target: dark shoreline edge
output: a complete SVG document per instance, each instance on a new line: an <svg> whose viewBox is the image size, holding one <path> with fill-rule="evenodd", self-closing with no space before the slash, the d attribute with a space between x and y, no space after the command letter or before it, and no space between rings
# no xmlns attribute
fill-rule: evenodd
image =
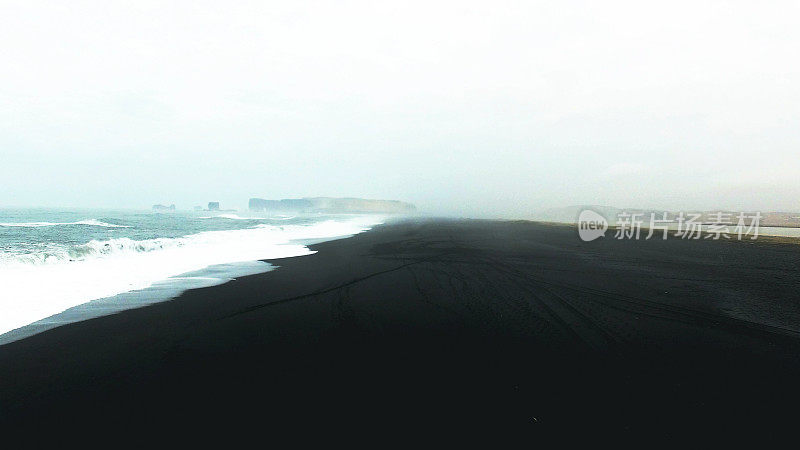
<svg viewBox="0 0 800 450"><path fill-rule="evenodd" d="M215 264L201 269L175 275L156 282L146 288L88 301L71 307L63 311L1 334L0 335L0 349L4 345L59 327L74 323L115 314L126 310L139 308L174 299L187 291L223 284L241 277L265 273L276 268L267 261L276 261L284 258L274 258L249 261L242 261L231 263ZM322 238L290 240L287 244L297 244L309 247L314 244L348 238L354 235L350 234ZM286 258L300 257L308 255L299 255Z"/></svg>
<svg viewBox="0 0 800 450"><path fill-rule="evenodd" d="M528 222L425 219L380 225L351 238L311 245L314 255L270 261L279 269L216 286L187 291L170 301L61 327L0 347L0 424L4 426L67 426L90 420L96 423L246 424L251 423L441 423L551 427L578 426L625 431L649 429L666 435L701 426L707 429L789 421L800 396L796 381L800 373L800 276L800 246L777 242L766 245L726 245L713 241L579 241L572 226ZM244 411L261 404L255 417Z"/></svg>
<svg viewBox="0 0 800 450"><path fill-rule="evenodd" d="M238 263L213 265L202 269L173 276L157 282L146 288L88 301L74 306L60 312L4 333L0 334L0 349L5 345L59 327L74 323L115 314L126 310L139 308L174 299L187 291L226 283L242 276L265 273L275 268L264 261L243 261Z"/></svg>

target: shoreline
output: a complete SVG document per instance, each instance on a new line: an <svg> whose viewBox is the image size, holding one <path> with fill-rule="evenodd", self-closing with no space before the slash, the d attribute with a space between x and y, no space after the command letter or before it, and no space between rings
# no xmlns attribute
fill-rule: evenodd
<svg viewBox="0 0 800 450"><path fill-rule="evenodd" d="M654 240L580 242L573 228L531 222L421 219L384 224L350 238L310 245L314 255L273 261L279 268L214 286L186 291L173 300L53 329L0 347L0 425L16 426L39 424L75 425L71 421L202 424L206 425L356 423L362 424L433 423L555 427L578 426L611 430L656 430L666 434L682 427L710 427L788 421L800 395L795 381L800 374L800 280L796 274L800 251L794 244L721 245L715 241ZM248 415L249 405L262 405L257 416Z"/></svg>
<svg viewBox="0 0 800 450"><path fill-rule="evenodd" d="M118 313L127 310L145 307L153 304L172 300L187 291L223 284L240 277L273 271L275 267L261 260L212 265L198 270L177 275L156 282L145 288L121 293L108 297L90 300L73 306L44 318L0 334L0 349L4 345L62 326Z"/></svg>
<svg viewBox="0 0 800 450"><path fill-rule="evenodd" d="M2 280L7 295L2 302L6 315L0 318L0 345L61 325L173 299L183 291L222 283L233 278L272 270L263 260L308 255L307 244L349 237L387 219L381 216L350 215L346 220L330 217L320 221L295 224L261 224L244 228L197 230L183 236L137 240L116 237L90 241L85 245L121 247L119 252L99 257L94 249L90 257L51 264L19 264L4 269ZM132 248L135 243L144 249Z"/></svg>
<svg viewBox="0 0 800 450"><path fill-rule="evenodd" d="M68 308L60 312L4 333L0 334L0 348L5 345L61 326L114 314L127 310L139 308L174 299L187 291L224 284L242 277L264 273L275 270L276 266L267 262L290 258L300 258L309 254L302 254L280 258L264 259L212 265L198 270L177 275L155 282L146 288L121 293L113 296L91 300ZM301 245L307 247L315 244L354 237L351 234L326 238L289 240L288 245Z"/></svg>

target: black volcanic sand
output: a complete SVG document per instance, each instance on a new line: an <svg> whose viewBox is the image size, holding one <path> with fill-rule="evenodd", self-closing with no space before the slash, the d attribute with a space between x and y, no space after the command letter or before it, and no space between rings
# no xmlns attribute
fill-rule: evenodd
<svg viewBox="0 0 800 450"><path fill-rule="evenodd" d="M795 420L800 407L800 245L767 239L756 242L678 240L620 241L609 238L581 243L574 228L526 222L428 220L384 225L352 238L313 245L315 255L274 261L279 270L185 293L175 300L61 327L0 348L0 417L4 426L72 426L86 428L188 425L194 431L232 425L265 433L290 425L348 425L356 432L372 425L389 425L410 431L420 424L496 425L586 430L646 430L654 437L690 430L738 430L767 425L778 428Z"/></svg>

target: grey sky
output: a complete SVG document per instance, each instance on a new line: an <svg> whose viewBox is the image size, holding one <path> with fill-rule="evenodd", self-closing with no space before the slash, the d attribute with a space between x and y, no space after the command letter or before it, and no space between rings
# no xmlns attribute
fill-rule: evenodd
<svg viewBox="0 0 800 450"><path fill-rule="evenodd" d="M340 2L174 2L144 1L0 2L0 205L149 207L153 203L175 203L184 208L216 199L231 207L244 207L250 195L274 198L324 195L403 199L432 212L466 215L523 217L536 209L587 203L675 209L800 209L800 31L798 2Z"/></svg>

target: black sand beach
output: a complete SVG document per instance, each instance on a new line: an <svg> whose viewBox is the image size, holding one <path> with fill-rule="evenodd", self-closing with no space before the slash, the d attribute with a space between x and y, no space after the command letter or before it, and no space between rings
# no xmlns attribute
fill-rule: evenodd
<svg viewBox="0 0 800 450"><path fill-rule="evenodd" d="M313 245L316 255L273 261L280 269L185 293L172 301L66 326L0 347L0 422L4 426L190 426L257 426L265 432L284 425L349 424L358 429L371 424L410 428L420 424L501 425L510 427L647 430L657 436L692 430L738 429L767 424L775 428L795 420L800 392L800 245L771 239L748 242L662 240L581 242L572 227L522 222L428 220L384 225L352 238Z"/></svg>

